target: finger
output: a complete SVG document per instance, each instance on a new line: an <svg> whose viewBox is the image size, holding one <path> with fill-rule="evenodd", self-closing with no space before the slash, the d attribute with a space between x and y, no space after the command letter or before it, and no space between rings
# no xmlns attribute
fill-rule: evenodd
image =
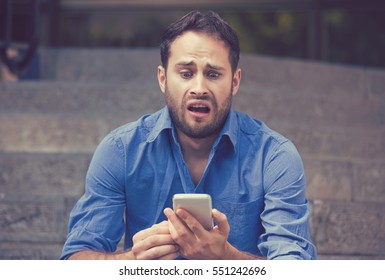
<svg viewBox="0 0 385 280"><path fill-rule="evenodd" d="M186 228L186 224L185 226L179 217L178 217L174 211L169 208L166 208L164 211L164 213L169 220L170 224L171 222L172 224L177 231L179 231L179 229L183 229Z"/></svg>
<svg viewBox="0 0 385 280"><path fill-rule="evenodd" d="M150 249L156 247L164 245L174 245L175 243L170 234L165 234L163 235L154 235L150 236L145 239L135 243L134 244L132 248L134 250L134 254L136 252L145 251Z"/></svg>
<svg viewBox="0 0 385 280"><path fill-rule="evenodd" d="M178 251L180 247L178 247L173 239L169 233L165 235L156 235L150 236L145 239L135 243L131 249L136 258L141 259L155 259L164 255ZM167 247L172 251L166 251Z"/></svg>
<svg viewBox="0 0 385 280"><path fill-rule="evenodd" d="M166 221L164 221L158 224L155 224L151 227L138 232L133 237L133 243L143 240L150 236L154 235L169 234L168 226L168 222Z"/></svg>
<svg viewBox="0 0 385 280"><path fill-rule="evenodd" d="M165 256L158 258L158 260L174 260L181 254L178 252L174 252L176 253L169 254Z"/></svg>
<svg viewBox="0 0 385 280"><path fill-rule="evenodd" d="M191 243L195 237L187 225L178 217L174 211L169 208L167 208L163 211L169 220L169 224L173 226L169 226L171 235L174 239L179 245L187 243Z"/></svg>
<svg viewBox="0 0 385 280"><path fill-rule="evenodd" d="M163 211L167 218L170 220L171 216L174 214L175 214L173 210L170 208L165 208L164 211Z"/></svg>
<svg viewBox="0 0 385 280"><path fill-rule="evenodd" d="M187 211L183 209L178 209L176 215L182 219L182 220L187 226L196 236L196 237L200 239L205 237L204 236L208 233L207 232L197 219Z"/></svg>
<svg viewBox="0 0 385 280"><path fill-rule="evenodd" d="M139 253L135 255L137 260L144 260L165 259L169 259L173 257L176 258L179 254L179 247L175 245L162 245L164 246L160 246L154 247L148 250L140 252Z"/></svg>
<svg viewBox="0 0 385 280"><path fill-rule="evenodd" d="M157 224L152 225L155 226L163 227L162 226L168 227L166 226L168 226L168 221L166 220L163 221Z"/></svg>
<svg viewBox="0 0 385 280"><path fill-rule="evenodd" d="M230 231L230 226L227 219L226 215L222 213L216 209L214 209L213 208L212 213L213 218L217 225L217 229L221 232L225 234L228 234Z"/></svg>
<svg viewBox="0 0 385 280"><path fill-rule="evenodd" d="M173 239L176 239L178 236L178 234L175 228L171 222L169 224L169 228L170 234Z"/></svg>

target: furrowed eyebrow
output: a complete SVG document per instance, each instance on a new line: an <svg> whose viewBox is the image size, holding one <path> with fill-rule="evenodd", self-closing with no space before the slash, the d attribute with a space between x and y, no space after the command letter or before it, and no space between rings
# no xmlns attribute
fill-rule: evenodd
<svg viewBox="0 0 385 280"><path fill-rule="evenodd" d="M178 63L177 62L176 67L183 67L192 66L196 65L195 62L191 61L182 62L184 61ZM210 69L220 71L225 69L224 67L213 65L209 63L208 62L207 67Z"/></svg>
<svg viewBox="0 0 385 280"><path fill-rule="evenodd" d="M225 68L224 67L208 64L207 63L207 67L211 69L221 71L219 70L224 70Z"/></svg>
<svg viewBox="0 0 385 280"><path fill-rule="evenodd" d="M178 63L177 62L176 67L183 66L191 66L196 64L192 61L188 62L183 62L183 61Z"/></svg>

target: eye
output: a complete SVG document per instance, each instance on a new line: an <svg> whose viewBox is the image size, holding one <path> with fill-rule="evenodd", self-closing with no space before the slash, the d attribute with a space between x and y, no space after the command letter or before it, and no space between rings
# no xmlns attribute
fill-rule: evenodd
<svg viewBox="0 0 385 280"><path fill-rule="evenodd" d="M209 71L206 76L210 79L218 79L221 75L220 73L213 71Z"/></svg>
<svg viewBox="0 0 385 280"><path fill-rule="evenodd" d="M193 73L192 75L192 72L188 71L182 71L181 73L180 71L180 76L184 79L188 79L192 77Z"/></svg>

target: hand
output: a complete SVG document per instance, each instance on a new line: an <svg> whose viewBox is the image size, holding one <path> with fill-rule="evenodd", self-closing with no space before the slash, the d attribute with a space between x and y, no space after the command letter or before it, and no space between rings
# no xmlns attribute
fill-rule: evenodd
<svg viewBox="0 0 385 280"><path fill-rule="evenodd" d="M167 208L163 211L170 221L164 221L149 228L139 232L133 237L133 247L128 251L120 253L106 253L87 250L77 252L71 255L69 259L111 259L115 260L140 259L163 259L167 260L175 259L179 254L188 259L234 259L242 260L247 259L252 260L265 258L237 250L227 240L230 228L225 215L214 209L212 213L213 217L217 224L214 228L209 231L205 230L201 224L190 214L186 211L182 209L177 210L177 215L171 209Z"/></svg>
<svg viewBox="0 0 385 280"><path fill-rule="evenodd" d="M133 236L133 247L129 253L132 254L134 259L158 259L171 260L176 258L179 254L179 248L176 244L171 236L169 229L169 224L166 220L162 222L154 225L150 228L141 231L137 233Z"/></svg>
<svg viewBox="0 0 385 280"><path fill-rule="evenodd" d="M179 251L182 256L188 259L220 259L227 258L230 251L233 248L227 241L230 229L226 216L222 213L215 209L212 212L213 218L217 224L212 230L208 231L187 211L183 209L179 209L175 212L169 208L165 208L164 213L169 220L169 230L172 238L179 246Z"/></svg>

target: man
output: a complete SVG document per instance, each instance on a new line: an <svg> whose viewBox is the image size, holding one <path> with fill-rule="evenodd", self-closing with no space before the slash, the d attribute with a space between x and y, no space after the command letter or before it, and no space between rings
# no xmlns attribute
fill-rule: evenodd
<svg viewBox="0 0 385 280"><path fill-rule="evenodd" d="M310 239L308 228L308 206L305 195L305 180L302 162L293 144L260 121L231 109L232 99L238 92L241 79L241 71L238 67L239 55L239 44L237 36L230 26L214 13L192 12L170 26L163 35L161 45L162 66L158 66L158 81L166 101L167 107L151 115L147 115L110 133L97 148L87 174L85 193L71 213L68 235L61 258L80 259L248 259L268 258L311 259L316 257L316 250ZM216 225L208 232L185 209L174 212L171 208L174 193L207 193L212 196L214 209L212 215ZM115 253L116 247L123 234L125 234L124 252Z"/></svg>

